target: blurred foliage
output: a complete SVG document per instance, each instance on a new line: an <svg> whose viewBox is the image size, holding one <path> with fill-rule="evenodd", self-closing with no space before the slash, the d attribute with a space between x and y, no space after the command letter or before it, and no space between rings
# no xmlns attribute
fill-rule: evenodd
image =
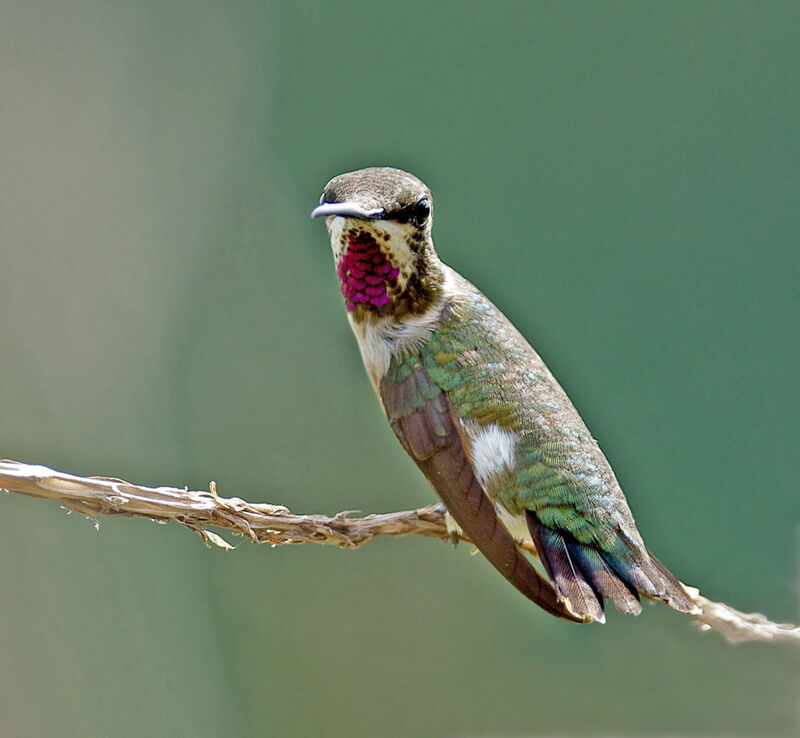
<svg viewBox="0 0 800 738"><path fill-rule="evenodd" d="M796 620L799 311L797 239L800 174L800 6L793 2L366 3L4 1L0 32L0 455L81 473L120 476L140 483L203 486L215 478L222 494L286 504L298 512L385 511L428 503L433 494L391 435L366 380L342 310L323 226L307 219L327 178L345 170L385 163L410 169L432 186L437 205L435 238L442 257L478 284L529 336L565 386L615 466L648 544L676 573L711 597L782 620ZM11 495L1 499L0 730L4 736L274 735L278 736L796 734L797 654L764 646L730 647L715 636L696 634L679 615L651 607L638 619L610 615L607 627L572 628L531 607L480 559L427 540L378 541L361 551L241 546L234 552L207 551L185 530L126 520L91 523L44 503Z"/></svg>

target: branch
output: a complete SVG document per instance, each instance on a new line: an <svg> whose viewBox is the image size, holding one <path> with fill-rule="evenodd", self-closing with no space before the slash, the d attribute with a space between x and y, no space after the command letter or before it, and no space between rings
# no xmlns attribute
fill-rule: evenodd
<svg viewBox="0 0 800 738"><path fill-rule="evenodd" d="M255 543L282 545L307 543L336 545L347 548L357 548L379 535L402 536L414 534L458 542L446 529L444 506L436 505L403 512L350 517L350 511L343 511L333 516L292 514L286 507L264 503L251 503L236 497L224 498L217 495L215 483L211 482L209 492L167 487L143 487L119 479L103 477L79 477L38 465L30 465L8 460L0 460L0 489L59 502L63 508L85 515L97 522L99 516L143 517L162 523L173 521L198 533L206 545L214 544L226 549L234 548L217 534L207 530L210 525L248 538ZM698 610L689 614L705 630L716 630L732 642L793 640L800 642L800 628L789 624L775 624L759 614L742 613L724 604L707 600L697 589L683 585ZM536 555L533 546L526 545L525 549Z"/></svg>
<svg viewBox="0 0 800 738"><path fill-rule="evenodd" d="M167 487L142 487L116 478L75 476L44 467L0 459L0 489L57 501L67 510L83 514L94 520L100 516L144 517L160 523L173 521L198 533L206 545L213 544L228 549L234 548L206 527L214 526L248 538L255 543L281 545L310 543L335 545L355 549L379 535L400 536L414 534L443 539L450 538L445 525L443 508L432 506L416 510L353 518L349 517L350 511L341 512L333 516L292 514L286 507L264 503L251 503L236 497L224 498L217 495L215 482L211 482L209 492Z"/></svg>

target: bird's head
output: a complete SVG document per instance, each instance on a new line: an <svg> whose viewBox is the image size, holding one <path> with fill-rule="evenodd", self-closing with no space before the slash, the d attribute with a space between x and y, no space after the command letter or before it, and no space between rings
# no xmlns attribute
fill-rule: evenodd
<svg viewBox="0 0 800 738"><path fill-rule="evenodd" d="M364 169L340 175L327 182L318 206L310 215L325 218L341 287L347 309L356 321L377 319L389 316L397 319L424 312L439 294L443 278L442 269L431 240L432 201L429 189L413 175L397 169L382 167Z"/></svg>

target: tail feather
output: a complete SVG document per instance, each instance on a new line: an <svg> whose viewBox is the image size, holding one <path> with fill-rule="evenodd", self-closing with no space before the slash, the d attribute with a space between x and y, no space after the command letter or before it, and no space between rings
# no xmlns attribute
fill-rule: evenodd
<svg viewBox="0 0 800 738"><path fill-rule="evenodd" d="M596 621L605 622L602 593L596 590L591 579L586 576L578 561L571 553L562 534L549 528L540 522L537 517L528 511L527 516L527 524L540 559L560 596L568 600L573 610L581 616L587 616Z"/></svg>
<svg viewBox="0 0 800 738"><path fill-rule="evenodd" d="M566 542L568 547L573 556L579 563L582 569L591 580L594 587L603 597L613 600L616 609L621 613L638 615L642 609L637 591L628 584L625 580L618 577L598 551L574 540Z"/></svg>
<svg viewBox="0 0 800 738"><path fill-rule="evenodd" d="M663 603L681 612L690 612L696 609L680 582L649 550L630 538L624 531L619 531L619 538L624 547L626 555L619 557L603 554L604 558L618 576L620 580L646 598Z"/></svg>
<svg viewBox="0 0 800 738"><path fill-rule="evenodd" d="M661 602L678 611L686 613L697 612L697 604L690 596L682 584L648 549L647 552L651 563L654 569L659 573L662 584L662 589L658 596L654 598Z"/></svg>
<svg viewBox="0 0 800 738"><path fill-rule="evenodd" d="M543 524L533 512L528 511L526 515L528 528L540 559L560 596L568 600L573 610L578 614L600 622L604 621L604 599L612 599L618 612L637 615L642 611L639 595L661 602L681 612L693 612L696 607L681 584L657 558L622 534L620 544L625 548L616 555L579 542L567 531L555 530Z"/></svg>

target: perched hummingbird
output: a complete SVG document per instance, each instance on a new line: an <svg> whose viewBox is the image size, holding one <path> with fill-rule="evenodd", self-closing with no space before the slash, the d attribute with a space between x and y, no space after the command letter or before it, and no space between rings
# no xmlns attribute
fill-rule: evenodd
<svg viewBox="0 0 800 738"><path fill-rule="evenodd" d="M611 598L620 612L638 614L641 610L639 594L687 613L696 609L681 584L645 547L612 469L562 388L524 337L479 290L440 260L432 244L432 197L427 187L413 175L393 168L369 168L336 176L327 184L312 217L325 217L347 314L369 376L395 435L428 479L447 509L448 528L455 533L463 531L486 557L518 590L549 613L574 622L604 621L604 599ZM520 545L531 542L548 578L542 576Z"/></svg>

